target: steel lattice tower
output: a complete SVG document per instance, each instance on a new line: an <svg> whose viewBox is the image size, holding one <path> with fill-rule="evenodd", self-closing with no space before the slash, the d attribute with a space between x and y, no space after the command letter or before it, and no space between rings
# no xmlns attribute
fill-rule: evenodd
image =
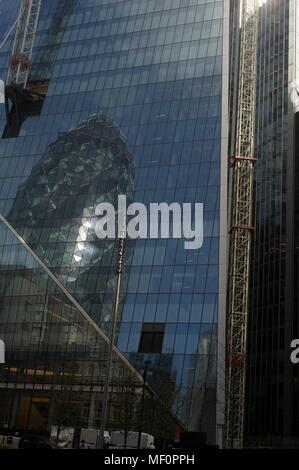
<svg viewBox="0 0 299 470"><path fill-rule="evenodd" d="M246 351L248 306L250 252L253 227L253 170L255 159L253 154L254 150L254 131L256 88L256 59L258 15L258 0L242 0L241 9L241 18L238 99L238 110L236 134L235 155L230 162L232 169L232 195L230 245L229 289L227 331L226 402L226 440L225 444L227 448L242 448L243 446Z"/></svg>

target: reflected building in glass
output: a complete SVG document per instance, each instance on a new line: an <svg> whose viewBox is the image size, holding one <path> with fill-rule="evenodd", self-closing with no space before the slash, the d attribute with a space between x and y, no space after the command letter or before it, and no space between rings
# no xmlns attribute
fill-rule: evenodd
<svg viewBox="0 0 299 470"><path fill-rule="evenodd" d="M126 195L128 204L133 201L134 181L134 173L132 162L124 137L117 126L104 113L88 117L68 132L60 133L57 140L49 145L44 155L33 168L25 183L19 186L13 205L7 217L9 221L35 252L46 264L69 291L91 315L104 332L109 332L109 324L115 289L115 273L117 258L117 245L114 240L109 239L104 241L97 238L95 229L98 219L96 209L101 202L110 203L117 209L119 194ZM128 263L132 255L132 248L129 244L126 249L124 262Z"/></svg>
<svg viewBox="0 0 299 470"><path fill-rule="evenodd" d="M34 422L44 420L40 428L58 420L55 399L60 400L54 385L59 383L67 396L71 380L76 397L71 402L85 425L98 425L96 397L86 395L79 408L75 406L90 385L100 387L101 375L94 371L97 354L104 356L114 298L118 240L100 240L95 236L96 206L101 202L116 203L118 194L126 194L129 202L204 203L204 244L199 250L185 250L183 239L127 239L117 332L117 371L128 371L139 384L146 360L150 360L147 377L149 397L160 397L182 429L206 432L210 443L220 442L223 423L227 208L228 67L229 0L139 0L127 1L89 0L43 1L29 80L31 88L45 82L45 99L38 115L27 115L15 137L7 130L4 109L0 113L0 212L8 223L2 222L0 253L1 297L0 338L6 341L7 361L1 369L1 388L7 404L0 411L1 425L34 428ZM0 35L4 34L17 16L19 1L12 0L1 14ZM0 66L5 77L13 44L11 37L0 51ZM116 392L110 427L124 397ZM5 389L21 389L18 402ZM56 277L58 284L43 270L43 265ZM42 390L48 394L44 403ZM39 390L37 403L34 389Z"/></svg>

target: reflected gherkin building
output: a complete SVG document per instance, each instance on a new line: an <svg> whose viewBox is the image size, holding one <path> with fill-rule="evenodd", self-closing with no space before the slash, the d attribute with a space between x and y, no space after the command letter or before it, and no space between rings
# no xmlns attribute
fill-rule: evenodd
<svg viewBox="0 0 299 470"><path fill-rule="evenodd" d="M117 207L118 194L126 194L128 202L133 199L134 173L124 137L117 126L103 112L89 118L70 131L60 134L57 140L49 146L43 158L34 166L30 175L19 188L9 214L1 221L1 240L6 244L10 239L10 245L5 249L15 261L1 266L1 298L2 304L0 316L1 334L5 341L7 366L3 367L1 377L6 383L1 412L7 415L6 425L18 429L44 430L52 425L82 427L95 427L100 425L103 387L107 369L107 350L110 319L114 297L117 245L116 240L99 240L95 234L95 207L102 202L109 202ZM142 377L116 349L113 360L112 383L113 398L110 404L113 413L109 422L109 427L138 429L141 401ZM171 440L180 426L171 414L171 407L167 407L152 390L148 389L146 393L148 416L146 423L149 432ZM129 263L133 246L127 245L124 263ZM159 432L162 415L169 426ZM100 307L93 319L90 310ZM12 406L15 410L13 415L6 413ZM45 269L50 268L53 279ZM124 402L128 408L123 411Z"/></svg>
<svg viewBox="0 0 299 470"><path fill-rule="evenodd" d="M46 431L53 424L99 427L107 341L115 293L115 271L117 263L117 240L100 240L95 236L96 208L100 202L111 202L116 209L118 196L125 193L128 203L204 203L204 242L200 250L185 250L183 239L126 239L114 360L113 390L110 396L109 429L139 429L140 394L145 361L149 360L144 429L162 439L173 439L174 427L206 433L208 444L221 443L224 423L224 352L226 296L227 196L227 110L229 0L133 0L41 1L41 11L28 82L29 88L36 91L41 85L44 96L37 113L28 113L18 129L7 129L4 107L0 104L0 223L0 338L6 342L6 364L0 366L0 427ZM0 38L11 28L19 11L19 0L12 0L1 7ZM0 50L0 68L6 77L12 47L13 34Z"/></svg>
<svg viewBox="0 0 299 470"><path fill-rule="evenodd" d="M134 173L131 156L128 152L125 139L120 130L103 112L80 122L76 128L60 134L57 140L49 146L44 156L33 169L29 177L18 191L8 219L19 233L66 287L88 311L92 311L96 322L107 332L109 324L115 286L114 284L117 248L115 240L100 240L95 233L95 226L98 219L95 214L97 205L104 202L110 203L117 209L118 194L126 195L128 203L133 200L134 182ZM131 250L130 244L125 251L125 263L129 262Z"/></svg>

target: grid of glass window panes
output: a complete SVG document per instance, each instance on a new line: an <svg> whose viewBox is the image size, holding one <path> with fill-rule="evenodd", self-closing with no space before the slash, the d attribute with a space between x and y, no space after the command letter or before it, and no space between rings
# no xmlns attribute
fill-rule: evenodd
<svg viewBox="0 0 299 470"><path fill-rule="evenodd" d="M18 139L1 139L0 208L10 218L18 198L20 212L23 207L17 194L21 185L25 185L45 156L59 140L59 135L68 133L101 112L110 117L124 135L134 168L134 199L139 202L204 202L204 244L200 250L186 251L181 240L136 240L125 270L128 283L123 284L121 317L118 328L118 346L141 371L144 359L150 357L151 363L147 378L162 395L161 378L170 385L165 393L172 396L174 410L190 429L199 430L207 420L204 413L210 413L208 420L212 429L215 413L215 340L217 324L219 205L220 173L222 61L222 33L223 1L207 0L135 0L131 1L71 0L65 2L57 1L43 2L30 79L50 79L49 87L41 115L25 120ZM113 289L107 280L115 268L115 257L112 249L98 268L95 264L88 270L81 260L74 268L81 281L72 293L101 325L109 322L113 299ZM62 254L74 250L75 242L69 232L63 233L64 217L80 219L85 208L91 208L103 188L94 188L67 196L78 204L76 214L67 206L56 211L45 221L41 212L38 236L47 237L45 249L43 243L34 246L64 282L61 267L51 265L50 251ZM165 323L161 353L145 354L138 352L143 323ZM0 53L0 63L3 71L8 65L12 40L8 40ZM4 14L6 30L17 11L18 2L12 1ZM17 227L30 244L32 228L24 221ZM73 149L67 147L65 151L71 159ZM2 112L0 128L4 128L5 118Z"/></svg>
<svg viewBox="0 0 299 470"><path fill-rule="evenodd" d="M289 74L288 70L289 44L289 1L267 1L260 10L258 50L258 63L256 134L255 138L257 163L255 170L255 222L256 226L252 254L252 266L249 326L249 356L247 402L247 433L251 436L258 436L264 446L269 436L283 434L284 426L283 422L288 410L290 399L289 394L284 394L285 346L284 336L286 324L291 321L286 310L286 248L288 227L286 222L288 206L287 197L287 172L289 144L288 86Z"/></svg>

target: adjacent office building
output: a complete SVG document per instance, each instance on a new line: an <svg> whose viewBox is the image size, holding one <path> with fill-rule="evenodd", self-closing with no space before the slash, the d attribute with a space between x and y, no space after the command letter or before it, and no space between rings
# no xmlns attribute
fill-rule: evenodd
<svg viewBox="0 0 299 470"><path fill-rule="evenodd" d="M291 0L268 0L261 3L258 44L258 53L256 132L255 207L256 226L252 256L251 285L251 299L249 322L249 351L247 390L247 421L246 430L249 445L299 447L298 384L298 367L290 362L290 346L292 339L298 338L298 150L298 26L298 2Z"/></svg>
<svg viewBox="0 0 299 470"><path fill-rule="evenodd" d="M6 342L6 363L1 367L0 386L1 404L0 425L23 428L45 428L57 423L57 396L72 384L77 396L67 402L82 402L80 420L91 426L99 425L99 415L93 398L101 395L102 377L98 371L98 353L105 354L114 299L118 241L101 240L95 236L96 208L100 202L116 203L118 194L126 194L127 200L144 203L204 203L204 243L199 250L185 250L183 239L127 239L117 330L117 369L129 371L140 384L145 361L150 361L147 370L149 393L171 410L174 420L187 430L207 432L209 443L221 441L224 407L224 359L226 295L228 96L229 0L44 0L41 13L28 84L35 107L24 107L21 118L17 120L15 107L0 108L0 212L2 216L0 241L1 283L0 338ZM0 33L3 38L17 17L20 1L12 0L1 6ZM5 79L10 60L13 38L12 34L0 50L0 77Z"/></svg>

